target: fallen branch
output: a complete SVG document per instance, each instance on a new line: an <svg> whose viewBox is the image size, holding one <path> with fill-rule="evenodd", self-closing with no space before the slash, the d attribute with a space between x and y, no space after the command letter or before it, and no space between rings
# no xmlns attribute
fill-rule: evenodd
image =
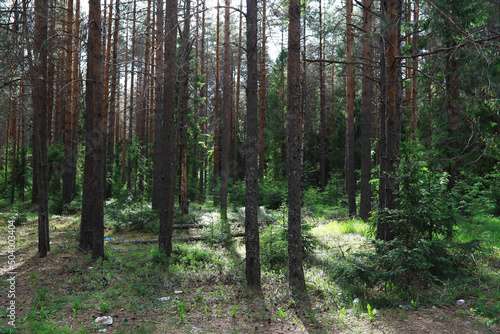
<svg viewBox="0 0 500 334"><path fill-rule="evenodd" d="M157 243L159 239L144 239L132 240L122 239L119 239L115 240L107 240L106 243L109 244L125 243L138 244L146 244ZM205 239L205 237L203 236L186 236L182 237L174 237L173 240L178 241L201 241ZM242 232L238 232L240 233L235 233L230 236L234 237L244 237L246 233Z"/></svg>

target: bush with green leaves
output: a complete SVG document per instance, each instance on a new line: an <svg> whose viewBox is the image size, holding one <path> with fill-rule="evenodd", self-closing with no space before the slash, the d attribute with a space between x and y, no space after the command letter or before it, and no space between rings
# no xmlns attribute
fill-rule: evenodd
<svg viewBox="0 0 500 334"><path fill-rule="evenodd" d="M105 223L116 229L122 229L141 230L153 233L158 233L159 229L159 224L158 215L156 211L152 209L151 204L147 202L127 203L120 203L114 200L106 202L105 213Z"/></svg>

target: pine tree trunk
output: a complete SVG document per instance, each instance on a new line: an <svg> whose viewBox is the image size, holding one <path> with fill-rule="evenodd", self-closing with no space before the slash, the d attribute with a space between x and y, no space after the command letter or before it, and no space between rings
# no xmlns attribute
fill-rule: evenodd
<svg viewBox="0 0 500 334"><path fill-rule="evenodd" d="M236 184L238 177L238 162L239 128L240 106L241 82L241 75L242 53L242 33L243 11L243 0L241 0L240 5L239 31L238 44L239 45L238 49L237 72L236 95L235 111L234 130L233 156L233 184ZM236 186L234 189L236 190Z"/></svg>
<svg viewBox="0 0 500 334"><path fill-rule="evenodd" d="M204 77L205 73L205 7L205 0L202 0L202 11L201 34L200 57L200 77ZM200 169L199 173L200 175L198 187L198 198L203 201L204 198L204 184L206 180L206 174L207 162L205 157L200 164ZM206 96L206 85L203 85L200 92L200 100L204 101L201 107L201 116L206 118L207 114L207 104L205 100ZM201 124L200 129L202 134L206 134L207 122L206 120Z"/></svg>
<svg viewBox="0 0 500 334"><path fill-rule="evenodd" d="M262 180L264 176L265 158L264 151L265 153L265 118L266 90L266 0L263 0L262 3L262 44L260 52L260 67L259 90L260 94L259 101L259 178Z"/></svg>
<svg viewBox="0 0 500 334"><path fill-rule="evenodd" d="M363 7L363 29L365 34L363 37L363 60L362 99L361 122L361 176L360 189L361 197L359 215L364 220L369 219L371 208L371 199L372 195L370 182L371 178L371 170L372 166L371 155L371 140L372 118L372 93L373 89L371 80L372 74L371 64L372 52L371 38L372 22L371 13L373 0L364 0Z"/></svg>
<svg viewBox="0 0 500 334"><path fill-rule="evenodd" d="M220 58L219 54L220 46L220 5L218 0L217 3L216 35L216 56L215 63L216 71L215 75L216 79L215 86L215 95L214 118L214 125L213 160L213 173L212 188L214 189L217 187L219 175L219 132L220 128L219 115L219 101L220 79ZM217 202L216 194L214 193L214 206Z"/></svg>
<svg viewBox="0 0 500 334"><path fill-rule="evenodd" d="M302 263L302 242L301 219L302 195L302 124L300 96L300 44L301 26L300 17L301 9L299 0L290 0L289 12L288 49L288 81L287 85L288 93L287 108L288 112L287 116L288 144L287 170L288 188L288 231L289 283L293 294L300 297L303 295L306 289L304 273Z"/></svg>
<svg viewBox="0 0 500 334"><path fill-rule="evenodd" d="M326 104L325 79L324 75L325 65L323 61L323 32L322 15L323 17L322 8L322 1L320 0L319 3L319 56L320 60L319 67L320 95L320 156L320 186L321 192L325 192L326 182L326 155L327 143L326 139L327 135L326 130Z"/></svg>
<svg viewBox="0 0 500 334"><path fill-rule="evenodd" d="M164 188L161 200L159 212L160 229L159 234L159 249L170 255L172 251L173 219L175 196L175 185L177 173L177 158L178 154L177 145L177 139L175 119L175 89L176 57L177 19L177 0L167 0L165 13L166 19L165 54L164 55L164 77L163 88L164 86L162 116L164 121L162 132L157 140L165 140L164 151L159 154L160 160L154 162L161 165L162 170L159 175L164 179Z"/></svg>
<svg viewBox="0 0 500 334"><path fill-rule="evenodd" d="M41 258L45 257L50 250L49 235L48 188L48 168L47 145L47 67L48 53L46 44L47 36L47 24L48 5L47 0L35 0L35 24L34 28L35 32L34 50L33 83L33 99L34 125L34 140L33 145L37 147L35 151L37 156L35 170L37 175L38 197L38 250Z"/></svg>
<svg viewBox="0 0 500 334"><path fill-rule="evenodd" d="M112 53L111 85L110 90L109 117L107 141L107 150L106 148L107 158L106 164L107 170L107 175L111 178L113 174L114 156L114 147L115 125L116 109L117 81L118 71L117 67L118 57L118 35L120 15L120 4L119 0L116 0L115 7L116 5L116 12L114 22ZM111 198L113 193L112 182L106 182L106 198ZM112 19L109 17L110 22L109 27L111 28Z"/></svg>
<svg viewBox="0 0 500 334"><path fill-rule="evenodd" d="M395 210L397 206L396 199L397 188L396 179L396 175L397 159L399 155L399 147L401 123L401 94L402 94L400 61L398 57L400 52L400 33L399 29L400 25L399 14L401 7L401 0L384 0L382 3L382 21L385 25L382 27L381 42L381 66L380 83L381 91L380 130L380 152L379 208L384 209ZM397 235L390 223L379 219L377 226L377 239L388 241L393 239Z"/></svg>
<svg viewBox="0 0 500 334"><path fill-rule="evenodd" d="M188 111L189 94L188 90L189 82L189 68L191 45L189 38L190 30L190 0L186 0L185 5L184 22L181 45L181 66L179 78L179 108L178 106L179 118L181 121L180 127L181 135L181 149L181 164L180 193L180 200L179 204L182 216L189 213L188 192L188 138Z"/></svg>
<svg viewBox="0 0 500 334"><path fill-rule="evenodd" d="M165 66L163 57L164 53L164 4L163 0L156 0L156 36L160 44L156 53L156 63L158 67L155 77L155 107L154 130L153 172L152 209L159 210L163 204L163 193L166 180L165 169L163 165L162 154L165 152L164 121L165 116L163 107L164 99L162 92L162 87L164 80Z"/></svg>
<svg viewBox="0 0 500 334"><path fill-rule="evenodd" d="M354 115L354 102L355 98L354 81L354 68L352 64L352 49L354 36L352 29L352 13L353 5L352 0L346 0L346 84L346 138L345 161L346 189L348 198L349 216L352 217L356 215L356 191L355 168L355 158Z"/></svg>
<svg viewBox="0 0 500 334"><path fill-rule="evenodd" d="M412 65L414 69L414 74L412 80L412 97L411 120L411 129L412 137L413 141L416 141L416 136L418 117L418 86L418 79L417 72L419 63L417 55L418 53L419 22L419 0L415 0L414 4L413 17L413 30L412 47L413 61Z"/></svg>
<svg viewBox="0 0 500 334"><path fill-rule="evenodd" d="M247 105L245 159L246 194L245 213L245 239L246 261L246 280L248 288L260 290L261 284L261 273L259 253L258 205L259 188L258 187L258 141L257 134L258 127L257 92L258 86L257 75L257 0L247 0Z"/></svg>
<svg viewBox="0 0 500 334"><path fill-rule="evenodd" d="M133 133L134 107L134 94L135 96L134 87L135 70L136 34L136 24L137 0L133 0L133 11L132 18L133 16L132 33L131 58L131 69L130 78L131 82L130 86L130 98L128 126L129 126L128 137L127 142L129 146L132 146ZM132 190L132 166L133 160L129 154L127 161L127 188L129 191Z"/></svg>
<svg viewBox="0 0 500 334"><path fill-rule="evenodd" d="M230 136L229 129L229 116L231 111L230 100L231 93L230 82L230 18L229 14L230 0L225 0L224 44L223 77L223 93L222 128L221 135L222 139L221 170L221 218L225 223L227 220L227 193L228 181L229 159L229 140Z"/></svg>
<svg viewBox="0 0 500 334"><path fill-rule="evenodd" d="M86 141L82 201L82 211L80 233L80 249L92 249L92 259L104 258L104 224L103 220L104 186L104 166L105 162L104 149L105 141L103 99L102 54L101 45L102 41L101 34L101 15L100 0L89 0L89 26L87 50L88 54L86 93L85 133Z"/></svg>

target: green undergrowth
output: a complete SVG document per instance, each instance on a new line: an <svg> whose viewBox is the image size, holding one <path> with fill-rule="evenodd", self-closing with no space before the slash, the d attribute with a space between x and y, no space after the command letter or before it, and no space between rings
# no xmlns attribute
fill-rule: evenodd
<svg viewBox="0 0 500 334"><path fill-rule="evenodd" d="M468 305L463 314L483 326L491 326L498 322L500 312L499 239L499 218L487 215L478 215L457 225L454 242L449 244L423 241L419 248L409 249L373 242L373 226L358 219L335 220L330 217L304 211L304 269L310 305L299 314L296 310L299 304L290 293L288 286L286 233L286 207L275 210L260 208L261 234L262 298L257 298L245 289L245 262L244 239L225 236L231 242L222 242L215 236L204 241L187 243L175 241L171 257L166 257L156 244L111 243L105 245L106 260L95 262L75 249L55 247L49 258L57 256L71 259L59 266L47 264L44 270L32 266L27 274L31 292L26 309L17 322L18 333L91 333L103 329L92 322L97 316L115 315L114 333L133 333L175 332L202 323L225 319L235 327L236 332L250 332L253 327L246 324L277 322L282 324L320 328L327 332L339 332L347 328L354 328L359 332L369 332L373 323L385 321L379 314L436 306L440 307L454 305L458 299L465 299ZM192 206L188 223L206 224L202 234L208 237L221 229L218 213L212 211L210 206ZM57 236L65 244L77 244L78 218L57 216L51 225L60 232ZM155 234L127 224L118 227L108 219L106 236L119 238L127 230L127 239L133 239L135 233L142 238L156 238ZM231 233L242 228L240 220L245 214L240 208L233 208L228 215ZM433 271L431 258L443 273ZM119 219L132 216L124 212ZM0 326L0 333L8 331ZM20 231L28 227L21 224Z"/></svg>

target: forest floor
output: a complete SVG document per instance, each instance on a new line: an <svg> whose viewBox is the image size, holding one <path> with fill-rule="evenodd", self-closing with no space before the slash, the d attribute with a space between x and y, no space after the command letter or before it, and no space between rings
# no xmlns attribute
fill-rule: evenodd
<svg viewBox="0 0 500 334"><path fill-rule="evenodd" d="M105 261L91 262L90 257L76 247L79 224L78 216L58 216L51 219L51 251L48 257L42 259L37 256L37 225L33 220L16 227L15 328L7 325L6 303L10 275L7 271L7 221L0 220L0 247L1 251L0 292L2 308L0 312L0 333L249 333L500 333L499 316L500 260L488 259L489 272L477 273L478 277L463 279L435 287L426 288L416 294L419 299L398 305L375 305L384 299L384 291L378 291L373 303L378 310L374 312L369 304L353 302L352 292L343 291L330 277L323 262L366 245L367 241L362 235L367 226L355 221L317 221L312 232L322 245L315 250L315 261L306 261L308 301L298 305L290 295L284 272L264 269L262 276L262 295L255 295L245 289L244 272L244 257L242 241L236 240L230 247L210 246L202 242L175 242L175 259L168 265L163 262L155 244L133 244L125 240L154 239L155 235L142 232L107 230L106 237L126 241L106 244L105 249L107 257ZM112 325L97 325L95 319L101 316L112 316ZM463 305L457 305L458 298L466 301ZM479 305L483 305L483 312L478 312Z"/></svg>

